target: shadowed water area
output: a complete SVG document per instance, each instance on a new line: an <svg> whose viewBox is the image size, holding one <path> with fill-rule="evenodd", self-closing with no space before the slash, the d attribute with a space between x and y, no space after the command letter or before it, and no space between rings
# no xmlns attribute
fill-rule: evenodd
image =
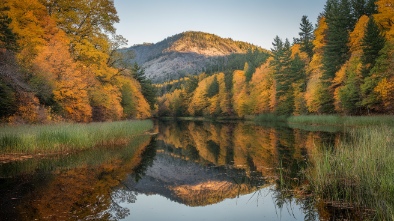
<svg viewBox="0 0 394 221"><path fill-rule="evenodd" d="M0 220L328 220L335 220L335 216L329 208L314 200L307 188L308 182L302 173L308 165L309 153L321 143L333 144L343 135L339 132L330 131L325 128L325 132L290 128L282 125L258 125L242 122L220 123L184 121L174 122L156 122L157 136L137 136L126 146L92 150L70 155L0 164Z"/></svg>

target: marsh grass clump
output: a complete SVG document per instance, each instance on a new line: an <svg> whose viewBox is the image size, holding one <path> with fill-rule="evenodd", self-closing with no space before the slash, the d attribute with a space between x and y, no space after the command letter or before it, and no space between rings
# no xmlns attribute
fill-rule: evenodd
<svg viewBox="0 0 394 221"><path fill-rule="evenodd" d="M131 137L142 133L152 128L154 123L146 119L145 121L133 121L111 122L100 123L80 124L36 125L12 126L6 126L0 127L0 154L15 153L33 154L42 153L53 153L75 151L82 150L101 145L114 145L125 144Z"/></svg>
<svg viewBox="0 0 394 221"><path fill-rule="evenodd" d="M391 220L394 216L394 128L385 126L386 127L369 127L354 129L349 132L350 136L344 140L335 147L323 147L316 151L312 158L312 164L307 173L308 178L315 193L326 202L332 205L342 205L355 210L360 210L369 211L379 220Z"/></svg>

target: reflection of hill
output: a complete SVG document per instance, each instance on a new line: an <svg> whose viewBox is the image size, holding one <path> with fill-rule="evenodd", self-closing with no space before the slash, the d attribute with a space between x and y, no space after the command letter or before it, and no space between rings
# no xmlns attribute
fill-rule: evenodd
<svg viewBox="0 0 394 221"><path fill-rule="evenodd" d="M243 122L224 123L196 122L190 121L184 122L166 122L159 124L159 134L157 138L162 145L167 151L180 155L184 159L190 159L200 163L207 163L223 167L230 165L234 168L242 169L247 173L258 171L268 181L273 182L285 179L287 189L295 185L299 185L301 181L298 179L300 168L306 166L306 160L308 153L322 142L330 142L336 137L328 134L305 131L298 129L293 129L286 127L276 127L250 124ZM188 190L193 189L188 187Z"/></svg>
<svg viewBox="0 0 394 221"><path fill-rule="evenodd" d="M246 184L242 184L238 185L227 181L209 181L194 185L184 185L173 188L173 192L174 191L178 197L182 199L184 204L191 206L201 206L213 204L220 202L228 198L233 198L239 195L247 194L255 191L257 187L254 188Z"/></svg>
<svg viewBox="0 0 394 221"><path fill-rule="evenodd" d="M246 175L245 171L222 167L211 167L202 165L195 162L185 160L171 155L164 152L159 152L156 156L152 166L147 169L145 176L136 183L133 176L129 176L125 183L130 190L149 195L152 194L158 194L166 197L174 201L191 206L202 206L216 203L228 198L233 198L240 194L245 194L256 190L256 186L260 186L263 182L261 179L259 185L253 185L240 181L245 179Z"/></svg>
<svg viewBox="0 0 394 221"><path fill-rule="evenodd" d="M234 123L188 122L163 122L158 124L157 149L157 154L151 167L147 168L145 175L138 183L134 182L133 177L128 178L127 185L137 192L147 194L159 194L177 202L192 206L202 206L217 203L227 198L233 198L240 194L250 193L268 182L280 184L280 188L292 189L301 185L305 180L299 178L300 169L306 164L307 153L313 149L317 143L322 141L322 134L283 127L277 128L240 122Z"/></svg>

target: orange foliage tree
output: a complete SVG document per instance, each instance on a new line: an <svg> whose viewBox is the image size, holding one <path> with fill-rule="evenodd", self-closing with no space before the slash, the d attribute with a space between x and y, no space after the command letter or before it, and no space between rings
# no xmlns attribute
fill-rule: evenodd
<svg viewBox="0 0 394 221"><path fill-rule="evenodd" d="M126 84L130 89L131 96L135 105L130 116L137 118L146 118L151 116L151 110L142 94L140 84L131 75L127 75L113 67L115 50L126 40L115 34L114 23L119 21L116 12L113 1L107 0L77 1L55 0L44 1L38 0L6 0L0 5L10 9L5 11L5 15L10 18L9 29L18 37L16 42L19 49L16 54L19 64L22 68L20 72L27 85L24 90L34 92L35 96L24 96L33 100L31 104L38 110L45 109L60 115L65 119L80 122L111 120L117 120L125 117L122 104L122 87ZM113 35L111 41L109 35ZM116 61L122 58L117 57Z"/></svg>
<svg viewBox="0 0 394 221"><path fill-rule="evenodd" d="M68 49L68 41L64 33L59 30L51 39L46 46L42 49L40 53L34 60L35 74L45 76L45 80L54 84L53 93L53 98L60 109L59 111L66 119L70 119L77 122L87 122L91 121L92 111L89 101L87 86L87 82L83 72L72 59Z"/></svg>

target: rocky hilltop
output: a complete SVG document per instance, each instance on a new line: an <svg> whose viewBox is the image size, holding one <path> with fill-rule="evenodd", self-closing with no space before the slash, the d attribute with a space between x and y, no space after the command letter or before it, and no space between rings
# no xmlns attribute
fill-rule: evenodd
<svg viewBox="0 0 394 221"><path fill-rule="evenodd" d="M164 82L162 81L177 79L188 74L193 74L205 71L208 67L213 66L218 63L218 59L235 54L245 54L249 51L264 51L264 49L251 44L239 41L235 41L230 38L222 38L213 34L198 32L193 32L189 31L169 37L155 44L150 44L146 43L141 45L136 45L122 50L123 52L130 51L134 53L134 58L128 61L132 63L136 62L145 69L146 76L156 82Z"/></svg>

